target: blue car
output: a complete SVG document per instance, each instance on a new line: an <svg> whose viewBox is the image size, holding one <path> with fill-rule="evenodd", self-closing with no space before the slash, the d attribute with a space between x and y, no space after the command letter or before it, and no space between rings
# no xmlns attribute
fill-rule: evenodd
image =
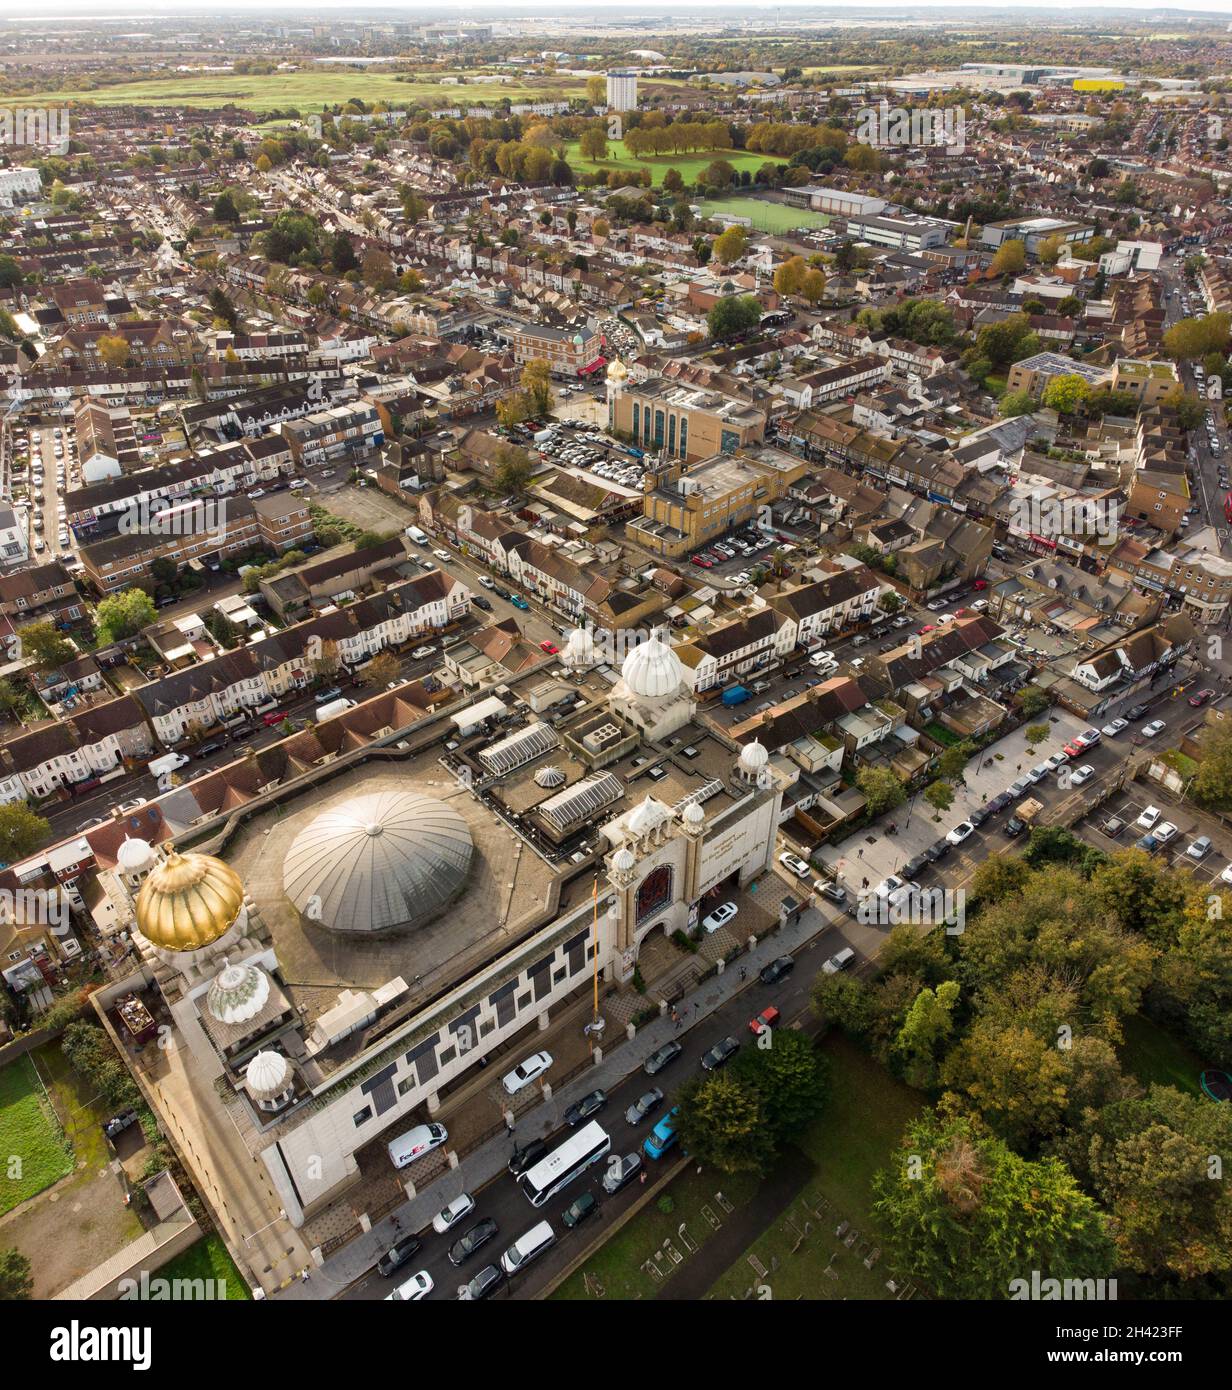
<svg viewBox="0 0 1232 1390"><path fill-rule="evenodd" d="M529 611L530 606L526 600L519 595L513 594L509 600L514 607L524 611Z"/></svg>
<svg viewBox="0 0 1232 1390"><path fill-rule="evenodd" d="M1140 837L1135 843L1135 847L1143 850L1149 853L1155 853L1161 846L1161 842L1153 834L1147 833Z"/></svg>

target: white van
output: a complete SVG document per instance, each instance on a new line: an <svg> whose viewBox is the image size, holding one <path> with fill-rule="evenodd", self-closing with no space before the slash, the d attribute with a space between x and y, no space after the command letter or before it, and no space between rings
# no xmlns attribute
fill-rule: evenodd
<svg viewBox="0 0 1232 1390"><path fill-rule="evenodd" d="M556 1236L549 1222L543 1221L525 1233L501 1255L500 1263L506 1274L512 1275L521 1271L527 1265L555 1243Z"/></svg>
<svg viewBox="0 0 1232 1390"><path fill-rule="evenodd" d="M434 1122L420 1125L389 1142L388 1150L393 1166L397 1169L403 1169L416 1159L447 1141L449 1134L443 1125Z"/></svg>
<svg viewBox="0 0 1232 1390"><path fill-rule="evenodd" d="M423 546L427 546L429 542L429 538L421 529L413 525L411 525L405 528L405 535L418 545Z"/></svg>

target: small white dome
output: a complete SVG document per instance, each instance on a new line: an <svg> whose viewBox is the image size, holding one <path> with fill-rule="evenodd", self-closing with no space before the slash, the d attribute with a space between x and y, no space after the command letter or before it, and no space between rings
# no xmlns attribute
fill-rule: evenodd
<svg viewBox="0 0 1232 1390"><path fill-rule="evenodd" d="M270 1100L285 1091L290 1083L290 1067L286 1058L277 1052L267 1050L257 1053L250 1061L245 1072L245 1085L254 1100Z"/></svg>
<svg viewBox="0 0 1232 1390"><path fill-rule="evenodd" d="M156 856L151 845L143 839L135 837L126 837L117 851L117 866L123 873L136 874L148 871L156 861Z"/></svg>
<svg viewBox="0 0 1232 1390"><path fill-rule="evenodd" d="M739 762L741 768L747 772L756 772L767 765L769 759L769 755L765 747L756 740L754 740L744 746L740 755Z"/></svg>
<svg viewBox="0 0 1232 1390"><path fill-rule="evenodd" d="M270 981L265 972L255 965L231 965L224 961L224 966L209 988L206 999L207 1009L218 1022L226 1024L239 1024L250 1020L258 1015L264 1007L270 993Z"/></svg>
<svg viewBox="0 0 1232 1390"><path fill-rule="evenodd" d="M595 664L595 651L592 633L586 628L575 628L570 634L561 658L563 664L570 667L581 667Z"/></svg>
<svg viewBox="0 0 1232 1390"><path fill-rule="evenodd" d="M627 847L622 847L614 853L611 861L613 871L620 872L627 872L633 868L636 862L635 857Z"/></svg>
<svg viewBox="0 0 1232 1390"><path fill-rule="evenodd" d="M698 825L704 822L705 814L699 803L692 801L684 808L683 819L686 825Z"/></svg>
<svg viewBox="0 0 1232 1390"><path fill-rule="evenodd" d="M536 771L534 775L534 782L542 788L555 788L563 785L566 780L566 776L563 770L555 765L547 765Z"/></svg>
<svg viewBox="0 0 1232 1390"><path fill-rule="evenodd" d="M630 694L644 698L662 698L675 695L685 680L684 668L668 643L661 639L657 633L653 633L646 642L638 644L625 658L621 670L622 679Z"/></svg>

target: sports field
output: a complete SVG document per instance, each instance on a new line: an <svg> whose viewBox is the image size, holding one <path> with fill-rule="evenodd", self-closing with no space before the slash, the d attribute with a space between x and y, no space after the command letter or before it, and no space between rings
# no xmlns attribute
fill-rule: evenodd
<svg viewBox="0 0 1232 1390"><path fill-rule="evenodd" d="M702 201L699 205L707 216L722 214L750 218L753 229L769 233L782 234L798 228L813 228L827 225L830 219L825 214L745 197L733 196L726 198Z"/></svg>
<svg viewBox="0 0 1232 1390"><path fill-rule="evenodd" d="M133 105L207 108L232 104L259 112L295 106L305 113L343 104L357 96L369 105L381 101L394 108L425 101L443 106L489 104L507 96L510 100L563 100L585 92L582 79L559 77L532 83L516 79L505 82L470 76L463 86L441 82L446 73L401 82L393 71L334 69L258 75L232 74L188 74L175 78L146 80L84 91L69 88L20 98L22 103L50 105L73 100L106 106Z"/></svg>
<svg viewBox="0 0 1232 1390"><path fill-rule="evenodd" d="M655 186L661 186L665 173L675 167L687 184L692 184L709 165L719 159L725 160L737 170L747 169L753 172L767 162L780 162L772 156L733 150L720 150L689 154L634 157L625 152L623 141L609 142L609 158L597 161L581 156L578 142L569 142L566 147L566 158L575 169L588 172L599 170L623 170L637 173L643 166L650 168Z"/></svg>

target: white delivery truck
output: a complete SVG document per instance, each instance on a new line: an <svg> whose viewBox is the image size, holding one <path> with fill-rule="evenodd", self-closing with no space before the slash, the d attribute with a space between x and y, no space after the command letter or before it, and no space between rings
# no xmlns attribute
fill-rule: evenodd
<svg viewBox="0 0 1232 1390"><path fill-rule="evenodd" d="M160 791L169 791L172 787L172 774L192 761L187 755L173 752L152 760L148 765L148 772L156 778Z"/></svg>
<svg viewBox="0 0 1232 1390"><path fill-rule="evenodd" d="M405 535L418 545L426 548L430 539L419 527L410 524L405 530Z"/></svg>
<svg viewBox="0 0 1232 1390"><path fill-rule="evenodd" d="M317 723L334 717L353 707L355 703L353 700L343 697L329 702L318 707L315 712L314 718Z"/></svg>

